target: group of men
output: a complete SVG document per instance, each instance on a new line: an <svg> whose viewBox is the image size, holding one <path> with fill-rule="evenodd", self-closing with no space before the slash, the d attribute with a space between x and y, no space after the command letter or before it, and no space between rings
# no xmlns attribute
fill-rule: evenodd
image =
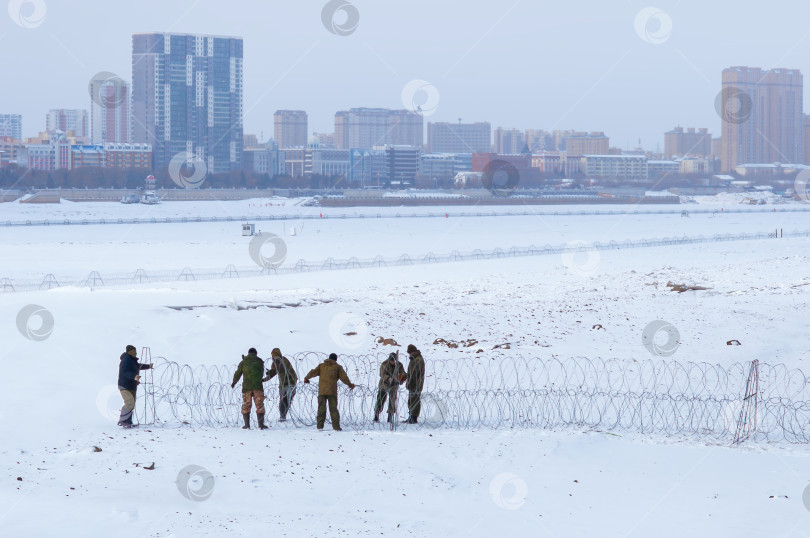
<svg viewBox="0 0 810 538"><path fill-rule="evenodd" d="M295 394L298 377L290 361L283 356L279 348L274 348L271 353L271 368L266 370L264 360L259 357L255 348L250 348L242 358L233 377L232 388L242 379L242 404L241 411L244 422L243 429L250 429L250 415L252 404L255 404L259 429L266 429L263 383L277 376L279 381L279 421L285 422ZM396 410L396 404L399 386L405 384L408 391L408 424L416 424L421 410L421 393L424 385L425 363L420 351L411 343L407 348L409 363L407 371L398 358L399 352L392 352L381 365L374 417L374 421L379 423L379 415L388 399L387 421L392 423ZM353 390L355 387L338 361L338 356L332 352L329 357L309 372L302 381L308 384L312 378L318 377L318 409L316 419L317 430L323 430L328 405L333 430L341 431L337 397L337 382L341 381ZM118 384L124 403L118 425L127 428L133 427L132 420L140 371L152 368L151 364L138 364L135 346L127 345L125 353L121 355Z"/></svg>

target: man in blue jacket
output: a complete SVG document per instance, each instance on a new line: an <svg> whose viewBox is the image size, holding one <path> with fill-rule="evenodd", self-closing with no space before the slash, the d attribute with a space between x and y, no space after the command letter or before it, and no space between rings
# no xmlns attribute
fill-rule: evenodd
<svg viewBox="0 0 810 538"><path fill-rule="evenodd" d="M140 378L140 371L152 368L153 364L139 364L137 357L137 351L135 347L127 344L125 353L121 355L120 359L118 385L119 390L124 401L124 404L121 410L118 425L127 428L133 428L132 417L135 407L137 386Z"/></svg>

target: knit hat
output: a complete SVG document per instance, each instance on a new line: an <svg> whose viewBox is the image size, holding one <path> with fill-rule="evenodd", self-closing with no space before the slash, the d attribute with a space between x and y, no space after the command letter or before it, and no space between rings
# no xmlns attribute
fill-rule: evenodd
<svg viewBox="0 0 810 538"><path fill-rule="evenodd" d="M391 352L388 357L388 360L396 360L397 358L397 353L395 352Z"/></svg>
<svg viewBox="0 0 810 538"><path fill-rule="evenodd" d="M134 350L136 350L136 347L131 345L127 345L126 347L126 351L128 352Z"/></svg>
<svg viewBox="0 0 810 538"><path fill-rule="evenodd" d="M409 353L418 352L418 350L415 345L411 344L409 346L408 344L407 351Z"/></svg>
<svg viewBox="0 0 810 538"><path fill-rule="evenodd" d="M248 351L249 355L250 354L256 355L257 354L257 350L254 348L250 348Z"/></svg>
<svg viewBox="0 0 810 538"><path fill-rule="evenodd" d="M337 361L338 357L337 354L333 353L332 352L329 356L329 359L336 361Z"/></svg>
<svg viewBox="0 0 810 538"><path fill-rule="evenodd" d="M276 357L281 357L282 355L282 354L279 348L273 348L273 350L271 352L271 356Z"/></svg>

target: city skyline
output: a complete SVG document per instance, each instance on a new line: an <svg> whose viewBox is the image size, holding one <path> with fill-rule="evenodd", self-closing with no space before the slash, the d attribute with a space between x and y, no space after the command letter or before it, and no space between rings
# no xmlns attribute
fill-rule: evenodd
<svg viewBox="0 0 810 538"><path fill-rule="evenodd" d="M326 2L303 6L278 5L261 9L239 1L227 10L212 1L202 0L189 6L166 6L146 0L142 9L120 7L92 32L79 35L68 30L81 23L83 12L48 3L45 16L24 28L7 17L0 26L0 43L6 44L0 55L11 72L20 73L27 84L5 86L0 94L4 113L22 113L24 137L35 136L47 111L53 108L88 108L87 83L99 71L111 71L130 83L130 35L146 31L240 36L245 41L245 87L244 130L269 140L273 131L273 112L278 109L303 109L309 114L310 132L331 133L334 112L358 107L403 108L403 92L426 88L410 82L427 81L436 99L425 122L489 122L494 127L527 129L605 131L616 148L636 147L640 139L645 150L663 149L663 133L678 125L707 127L715 136L721 129L713 102L721 87L721 70L736 64L810 71L807 34L798 17L783 18L779 1L758 13L733 13L718 6L700 6L700 18L691 4L661 1L659 12L644 15L645 4L633 2L618 7L589 3L585 6L515 4L501 7L448 4L439 7L418 0L405 7L381 8L362 0L351 3L360 15L358 26L345 36L327 30L321 15ZM87 11L103 14L110 9L104 4L88 0ZM261 14L270 14L277 22L268 33ZM771 21L781 31L762 34ZM446 28L464 28L449 39ZM635 25L639 16L647 17L647 26ZM735 31L717 29L717 20ZM747 36L763 37L753 42Z"/></svg>

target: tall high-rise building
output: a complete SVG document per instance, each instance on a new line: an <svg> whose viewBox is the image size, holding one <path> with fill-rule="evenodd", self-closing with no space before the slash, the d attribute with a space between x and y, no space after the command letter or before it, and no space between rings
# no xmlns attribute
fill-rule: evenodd
<svg viewBox="0 0 810 538"><path fill-rule="evenodd" d="M90 133L93 144L116 143L128 143L131 137L130 120L130 98L128 84L117 78L105 80L99 79L90 81L91 106L90 111Z"/></svg>
<svg viewBox="0 0 810 538"><path fill-rule="evenodd" d="M454 124L448 123L427 123L428 153L483 153L491 151L491 125L487 122L465 124L461 123Z"/></svg>
<svg viewBox="0 0 810 538"><path fill-rule="evenodd" d="M274 138L280 148L303 147L307 145L308 137L308 117L306 111L296 110L277 110L274 114Z"/></svg>
<svg viewBox="0 0 810 538"><path fill-rule="evenodd" d="M60 130L66 133L73 131L75 137L80 138L88 138L88 114L86 110L80 109L50 109L46 116L46 131Z"/></svg>
<svg viewBox="0 0 810 538"><path fill-rule="evenodd" d="M133 142L151 144L154 152L154 167L159 168L166 166L176 154L191 153L206 162L208 173L222 173L242 168L243 142L243 42L241 38L167 33L144 33L133 35L132 63L132 100Z"/></svg>
<svg viewBox="0 0 810 538"><path fill-rule="evenodd" d="M799 163L803 158L803 77L798 69L777 69L765 70L754 67L736 66L722 70L722 90L717 102L722 122L722 145L720 157L722 171L732 171L739 164L788 163Z"/></svg>
<svg viewBox="0 0 810 538"><path fill-rule="evenodd" d="M518 129L505 129L499 126L494 133L494 152L497 154L521 154L526 144L525 133Z"/></svg>
<svg viewBox="0 0 810 538"><path fill-rule="evenodd" d="M354 108L347 111L338 111L335 115L335 129L334 140L336 148L347 149L369 149L376 146L387 145L405 145L422 147L423 141L423 115L406 110L393 110L377 108Z"/></svg>
<svg viewBox="0 0 810 538"><path fill-rule="evenodd" d="M686 133L682 127L677 127L671 131L665 133L665 149L664 156L668 159L675 157L692 156L696 156L707 157L712 155L712 139L707 128L701 128L696 132L696 128L688 128Z"/></svg>
<svg viewBox="0 0 810 538"><path fill-rule="evenodd" d="M19 114L0 114L0 137L9 137L15 140L22 140L22 116Z"/></svg>
<svg viewBox="0 0 810 538"><path fill-rule="evenodd" d="M803 137L803 143L804 159L802 163L806 165L810 164L810 115L803 115L803 130L804 128Z"/></svg>

